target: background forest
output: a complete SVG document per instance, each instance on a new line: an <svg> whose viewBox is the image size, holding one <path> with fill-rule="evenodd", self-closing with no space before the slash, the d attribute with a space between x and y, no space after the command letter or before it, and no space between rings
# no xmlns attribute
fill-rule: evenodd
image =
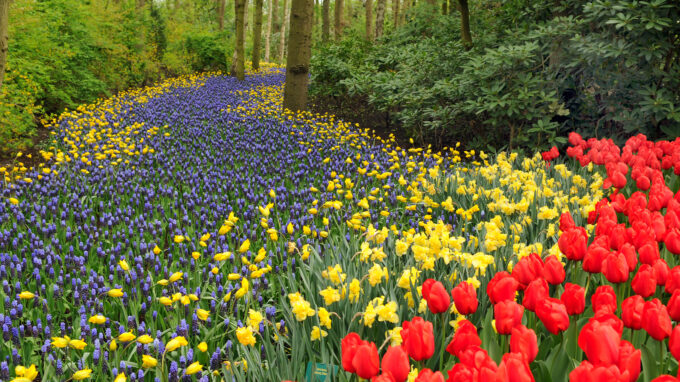
<svg viewBox="0 0 680 382"><path fill-rule="evenodd" d="M371 127L440 147L461 140L470 148L488 149L523 148L542 149L565 142L566 131L577 131L589 136L607 136L619 141L639 131L653 139L680 135L680 3L670 0L598 0L590 1L560 0L544 2L525 0L433 0L429 1L393 0L317 0L314 5L314 19L310 93L314 110L331 112ZM225 0L101 0L79 1L57 0L13 0L9 12L9 49L5 82L0 95L0 156L31 147L41 119L129 88L146 85L171 76L211 70L230 71L235 42L234 2ZM285 64L285 39L290 6L289 0L247 1L245 58L252 57L256 8L260 4L264 10L260 59Z"/></svg>

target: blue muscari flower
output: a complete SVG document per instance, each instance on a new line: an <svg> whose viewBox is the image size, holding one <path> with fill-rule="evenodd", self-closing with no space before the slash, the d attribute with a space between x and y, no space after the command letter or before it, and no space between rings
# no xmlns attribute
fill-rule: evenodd
<svg viewBox="0 0 680 382"><path fill-rule="evenodd" d="M4 362L0 363L0 378L4 379L8 379L10 378L10 374L9 367L6 361L2 361Z"/></svg>
<svg viewBox="0 0 680 382"><path fill-rule="evenodd" d="M177 362L173 361L172 361L171 365L170 365L168 377L170 382L178 382L178 366Z"/></svg>

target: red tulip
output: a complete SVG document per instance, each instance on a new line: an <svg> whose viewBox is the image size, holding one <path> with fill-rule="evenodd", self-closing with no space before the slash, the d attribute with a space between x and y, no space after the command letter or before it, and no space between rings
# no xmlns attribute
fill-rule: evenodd
<svg viewBox="0 0 680 382"><path fill-rule="evenodd" d="M609 249L593 243L589 246L585 255L583 259L583 268L586 272L593 273L600 273L602 270L602 264L604 260L610 253Z"/></svg>
<svg viewBox="0 0 680 382"><path fill-rule="evenodd" d="M561 252L570 260L583 260L587 250L587 242L588 238L585 229L582 227L575 227L563 231L558 240L558 246Z"/></svg>
<svg viewBox="0 0 680 382"><path fill-rule="evenodd" d="M622 320L616 315L612 313L604 312L599 312L589 319L589 322L598 322L601 324L607 325L615 329L620 336L623 334L624 324Z"/></svg>
<svg viewBox="0 0 680 382"><path fill-rule="evenodd" d="M427 368L425 368L420 371L414 382L445 382L444 376L438 371L434 372Z"/></svg>
<svg viewBox="0 0 680 382"><path fill-rule="evenodd" d="M638 257L636 251L635 246L629 243L624 243L618 251L623 255L628 266L629 272L633 270L637 267L638 261Z"/></svg>
<svg viewBox="0 0 680 382"><path fill-rule="evenodd" d="M494 314L496 327L496 331L500 334L510 334L512 329L517 325L521 324L524 308L514 301L504 301L497 303L494 307Z"/></svg>
<svg viewBox="0 0 680 382"><path fill-rule="evenodd" d="M537 337L535 333L532 329L529 329L522 325L518 325L512 329L510 344L510 352L522 354L528 364L530 363L537 357L538 351Z"/></svg>
<svg viewBox="0 0 680 382"><path fill-rule="evenodd" d="M666 282L668 279L670 273L670 269L665 260L661 259L657 259L652 266L654 267L655 274L657 281L657 285L661 286L665 286Z"/></svg>
<svg viewBox="0 0 680 382"><path fill-rule="evenodd" d="M676 382L680 381L680 379L677 378L670 375L662 375L652 380L651 382Z"/></svg>
<svg viewBox="0 0 680 382"><path fill-rule="evenodd" d="M579 334L578 339L578 345L584 352L588 360L596 366L606 366L618 364L619 358L619 351L621 340L621 335L615 329L608 325L602 324L596 321L588 321Z"/></svg>
<svg viewBox="0 0 680 382"><path fill-rule="evenodd" d="M664 242L667 248L671 253L676 254L680 254L680 230L675 228L668 231L665 236Z"/></svg>
<svg viewBox="0 0 680 382"><path fill-rule="evenodd" d="M572 370L569 375L569 382L589 382L593 381L592 378L592 373L594 366L589 361L585 360L581 362L581 364Z"/></svg>
<svg viewBox="0 0 680 382"><path fill-rule="evenodd" d="M657 282L654 270L650 265L646 264L642 264L638 270L632 281L632 288L634 292L643 297L648 297L654 294L657 286Z"/></svg>
<svg viewBox="0 0 680 382"><path fill-rule="evenodd" d="M583 313L585 306L585 290L582 286L575 284L570 283L566 283L564 292L562 294L561 299L565 305L569 315L575 315Z"/></svg>
<svg viewBox="0 0 680 382"><path fill-rule="evenodd" d="M564 232L568 231L568 230L576 227L575 223L572 216L569 212L563 212L560 216L559 223L559 227L560 231Z"/></svg>
<svg viewBox="0 0 680 382"><path fill-rule="evenodd" d="M680 289L674 291L666 306L669 314L673 321L680 321Z"/></svg>
<svg viewBox="0 0 680 382"><path fill-rule="evenodd" d="M639 349L635 349L629 341L622 340L619 349L619 356L618 367L622 374L628 373L628 382L636 382L641 372L641 352Z"/></svg>
<svg viewBox="0 0 680 382"><path fill-rule="evenodd" d="M450 299L447 291L441 282L432 279L428 279L423 283L421 291L423 298L427 301L428 307L432 313L436 314L444 312L448 310L450 305Z"/></svg>
<svg viewBox="0 0 680 382"><path fill-rule="evenodd" d="M485 374L490 373L494 374L497 370L497 366L495 362L490 358L486 350L485 350L475 346L470 347L461 353L459 358L462 363L475 369L479 371L481 377Z"/></svg>
<svg viewBox="0 0 680 382"><path fill-rule="evenodd" d="M479 381L479 372L474 368L465 364L461 363L456 363L451 370L448 371L448 378L446 382L462 382Z"/></svg>
<svg viewBox="0 0 680 382"><path fill-rule="evenodd" d="M591 302L593 307L594 312L605 311L611 313L616 312L617 306L617 301L615 293L612 287L608 285L602 285L597 288L595 292L591 298Z"/></svg>
<svg viewBox="0 0 680 382"><path fill-rule="evenodd" d="M627 178L626 177L623 173L618 171L614 171L611 175L610 177L611 181L613 187L620 189L624 188L627 182Z"/></svg>
<svg viewBox="0 0 680 382"><path fill-rule="evenodd" d="M549 297L546 297L545 299L538 302L536 308L536 314L543 324L544 324L548 331L555 335L562 331L566 330L570 324L569 316L567 312L565 304L561 300Z"/></svg>
<svg viewBox="0 0 680 382"><path fill-rule="evenodd" d="M495 381L500 382L534 382L535 380L527 362L521 354L513 353L507 353L503 355L501 363L498 368Z"/></svg>
<svg viewBox="0 0 680 382"><path fill-rule="evenodd" d="M463 281L454 288L451 293L453 298L456 309L459 313L463 315L467 315L475 313L477 309L478 305L477 292L473 285L470 283Z"/></svg>
<svg viewBox="0 0 680 382"><path fill-rule="evenodd" d="M492 304L496 304L502 301L509 301L514 300L516 291L517 291L519 285L518 281L514 278L506 271L502 271L495 274L493 278L487 283L486 291Z"/></svg>
<svg viewBox="0 0 680 382"><path fill-rule="evenodd" d="M459 356L461 352L472 346L481 346L481 340L478 335L476 327L469 321L464 319L458 323L458 327L451 341L446 348L446 351L453 355Z"/></svg>
<svg viewBox="0 0 680 382"><path fill-rule="evenodd" d="M653 265L656 260L660 258L660 254L657 242L648 242L638 249L639 254L639 261L644 264Z"/></svg>
<svg viewBox="0 0 680 382"><path fill-rule="evenodd" d="M404 321L401 336L403 341L402 344L409 355L416 361L418 361L430 358L434 352L434 343L433 326L431 322L425 320L420 317L414 317L411 321Z"/></svg>
<svg viewBox="0 0 680 382"><path fill-rule="evenodd" d="M522 301L522 305L529 311L535 311L535 307L537 302L549 297L549 288L548 284L545 279L540 278L531 282L524 291L524 296Z"/></svg>
<svg viewBox="0 0 680 382"><path fill-rule="evenodd" d="M359 345L363 342L357 333L351 332L344 337L341 342L342 364L344 370L351 373L355 373L356 371L352 364L357 349Z"/></svg>
<svg viewBox="0 0 680 382"><path fill-rule="evenodd" d="M410 364L409 357L405 350L400 346L394 347L390 346L383 356L382 362L381 364L383 373L388 372L395 382L403 382L407 380L410 369Z"/></svg>
<svg viewBox="0 0 680 382"><path fill-rule="evenodd" d="M520 283L520 289L524 289L530 282L540 277L543 272L543 262L537 253L532 253L524 257L513 267L512 276Z"/></svg>
<svg viewBox="0 0 680 382"><path fill-rule="evenodd" d="M643 328L650 336L659 341L660 341L671 335L672 325L670 317L666 308L658 299L653 299L653 300L645 302L642 319L642 324Z"/></svg>
<svg viewBox="0 0 680 382"><path fill-rule="evenodd" d="M670 337L669 344L669 348L671 353L674 357L676 360L680 360L680 325L676 325L673 329Z"/></svg>
<svg viewBox="0 0 680 382"><path fill-rule="evenodd" d="M384 373L378 376L375 376L371 378L371 382L395 382L395 380L392 375L388 372L382 372Z"/></svg>
<svg viewBox="0 0 680 382"><path fill-rule="evenodd" d="M629 267L625 257L622 253L618 252L611 252L604 260L602 263L602 267L601 271L609 282L614 283L621 283L627 281L629 276Z"/></svg>
<svg viewBox="0 0 680 382"><path fill-rule="evenodd" d="M627 241L626 228L624 224L618 224L612 227L609 233L610 245L611 249L616 250L614 251L619 251Z"/></svg>
<svg viewBox="0 0 680 382"><path fill-rule="evenodd" d="M627 298L622 302L622 312L621 317L625 326L632 329L638 330L642 328L642 316L645 302L642 296L638 295L634 295Z"/></svg>
<svg viewBox="0 0 680 382"><path fill-rule="evenodd" d="M666 280L665 287L665 291L671 295L676 289L680 289L680 266L676 266L671 269L669 274Z"/></svg>
<svg viewBox="0 0 680 382"><path fill-rule="evenodd" d="M563 265L558 259L555 255L549 255L544 261L543 276L548 283L552 285L556 285L560 284L564 281L565 277L565 270Z"/></svg>
<svg viewBox="0 0 680 382"><path fill-rule="evenodd" d="M375 343L366 341L362 341L362 344L356 347L356 352L352 361L352 365L359 377L365 379L369 379L377 375L378 375L380 369L379 356Z"/></svg>

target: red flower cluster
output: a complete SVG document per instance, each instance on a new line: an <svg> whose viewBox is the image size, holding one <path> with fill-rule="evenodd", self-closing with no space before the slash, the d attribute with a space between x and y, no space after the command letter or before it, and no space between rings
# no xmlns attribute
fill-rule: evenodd
<svg viewBox="0 0 680 382"><path fill-rule="evenodd" d="M666 183L670 170L680 176L680 139L672 142L650 142L642 134L630 139L621 149L610 140L585 139L572 132L566 154L585 166L591 164L604 166L607 176L602 186L616 189L609 197L598 202L586 221L595 227L591 235L566 212L560 218L559 249L572 264L580 266L585 272L603 275L588 280L606 280L607 284L597 286L590 299L593 315L579 332L578 345L587 358L569 374L570 381L636 381L641 373L641 351L623 338L624 328L641 331L669 348L673 357L680 361L680 324L673 326L673 321L680 322L680 266L670 268L664 259L669 253L680 255L680 191L675 194ZM586 289L581 285L565 281L565 268L556 256L543 258L533 253L519 260L510 273L506 271L497 272L486 285L486 292L493 307L496 331L502 335L509 335L510 349L498 365L484 350L476 326L468 320L462 320L445 350L459 360L448 373L447 382L468 381L534 381L529 365L538 355L537 333L521 324L525 311L536 316L549 333L555 335L570 328L570 316L583 314L586 309ZM363 341L353 332L343 340L342 360L345 370L378 381L405 381L410 369L410 358L418 362L434 356L435 345L432 323L417 317L403 323L402 346L388 348L380 365L375 344ZM422 286L422 294L433 314L445 313L451 306L451 299L443 283L428 278ZM453 288L450 295L458 312L469 317L477 311L479 303L476 291L470 284L463 282ZM445 381L442 372L423 369L415 381ZM559 156L557 148L541 154L549 162ZM554 285L563 285L561 296L550 295ZM680 381L672 376L662 375L653 381ZM613 286L622 292L618 297Z"/></svg>
<svg viewBox="0 0 680 382"><path fill-rule="evenodd" d="M543 152L541 154L544 161L549 162L558 157L560 156L559 151L556 146L553 146L549 151Z"/></svg>
<svg viewBox="0 0 680 382"><path fill-rule="evenodd" d="M454 365L452 369L448 371L448 377L447 382L482 381L534 381L534 377L530 370L529 365L535 358L538 353L537 337L534 331L520 324L513 328L510 344L510 353L504 354L499 366L491 359L486 351L480 348L481 340L478 335L476 327L469 321L463 320L459 324L452 340L445 350L458 358L460 362ZM508 303L513 301L503 301L498 304Z"/></svg>
<svg viewBox="0 0 680 382"><path fill-rule="evenodd" d="M409 356L416 361L428 359L433 355L435 343L432 323L416 316L412 321L403 322L401 336L403 341L401 346L389 347L380 361L377 349L374 343L362 340L357 333L351 332L341 341L343 369L351 373L356 373L360 378L378 381L403 382L407 380L410 369ZM437 381L437 373L430 375L423 374L422 381Z"/></svg>

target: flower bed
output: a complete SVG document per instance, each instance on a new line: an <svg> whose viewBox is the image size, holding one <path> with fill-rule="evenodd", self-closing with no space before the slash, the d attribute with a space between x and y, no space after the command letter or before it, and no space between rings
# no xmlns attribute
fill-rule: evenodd
<svg viewBox="0 0 680 382"><path fill-rule="evenodd" d="M0 380L40 380L251 381L312 380L316 368L335 380L370 378L386 381L625 380L651 380L664 373L676 374L680 331L672 322L680 319L680 272L674 254L680 253L676 164L680 157L676 142L650 142L635 136L621 149L606 140L584 140L572 134L566 159L555 150L530 157L502 153L494 157L452 148L439 153L417 148L404 148L329 116L280 112L283 73L274 67L263 73L251 73L244 83L216 74L184 77L67 112L52 123L53 147L42 153L46 163L33 169L18 164L2 171L6 180L0 191L0 275L3 298Z"/></svg>

